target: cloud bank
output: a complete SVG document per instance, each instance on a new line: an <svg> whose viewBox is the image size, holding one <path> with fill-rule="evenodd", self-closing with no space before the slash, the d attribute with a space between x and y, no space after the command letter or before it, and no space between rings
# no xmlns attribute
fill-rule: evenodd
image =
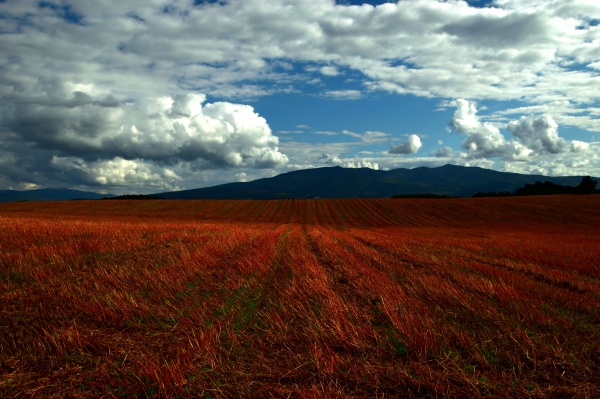
<svg viewBox="0 0 600 399"><path fill-rule="evenodd" d="M291 168L314 166L319 156L300 158L302 141L281 144L265 120L249 105L253 99L284 93L310 93L346 104L382 94L407 95L429 98L527 102L527 106L496 111L510 122L480 121L473 101L456 100L452 127L464 136L460 151L450 147L436 152L439 157L482 162L486 157L502 159L508 169L555 171L570 166L598 168L594 142L560 138L558 124L600 133L600 24L600 2L585 0L559 1L495 0L476 8L464 1L412 0L350 7L331 0L238 0L199 2L186 0L116 1L67 0L55 3L32 0L7 0L0 3L0 170L1 188L39 185L82 186L122 189L151 186L190 187L233 180L237 174L248 180ZM404 161L396 155L414 155L424 147L419 137L413 136L387 150L379 147L361 161L387 168ZM343 155L344 162L359 165L350 145L330 153ZM364 136L361 143L376 146L384 136Z"/></svg>
<svg viewBox="0 0 600 399"><path fill-rule="evenodd" d="M577 140L569 141L559 136L558 125L550 114L523 116L517 120L510 121L503 127L513 136L507 138L496 124L481 121L474 102L462 99L458 99L448 104L457 108L449 125L457 132L465 136L460 146L466 151L459 155L464 159L483 159L496 158L503 162L503 170L522 173L553 174L573 174L571 168L579 168L583 166L589 166L597 160L596 145ZM436 151L435 155L439 157L452 157L457 156L451 147L442 147Z"/></svg>
<svg viewBox="0 0 600 399"><path fill-rule="evenodd" d="M446 98L521 99L538 102L576 99L581 104L597 100L600 86L600 51L597 45L600 29L594 21L600 16L600 3L583 0L571 0L567 6L559 1L493 1L488 7L470 7L466 1L443 1L431 0L391 2L379 5L346 6L329 0L230 0L226 2L193 2L185 0L121 1L90 2L81 0L65 2L65 7L45 7L35 0L9 0L0 4L4 27L3 59L11 64L5 80L15 81L34 76L59 76L64 82L83 76L96 83L102 82L113 92L151 91L166 86L197 90L214 96L236 98L260 96L301 86L310 78L291 70L290 62L311 62L312 77L339 75L341 70L357 71L365 89L423 96L437 96ZM342 87L329 94L341 98L357 98L359 91Z"/></svg>
<svg viewBox="0 0 600 399"><path fill-rule="evenodd" d="M258 115L251 106L226 102L206 103L205 95L192 93L173 97L167 96L140 99L136 101L121 100L97 91L93 85L84 86L51 82L31 88L38 89L35 96L12 93L4 97L9 100L0 109L1 138L14 153L14 158L27 162L22 154L26 151L41 173L49 167L57 172L71 173L73 179L85 184L111 187L145 185L169 188L177 188L182 179L177 171L233 168L271 169L286 165L289 158L278 150L278 138L273 135L265 119ZM40 164L49 159L47 168ZM46 177L50 179L53 171L49 170Z"/></svg>
<svg viewBox="0 0 600 399"><path fill-rule="evenodd" d="M506 160L524 160L546 154L559 154L567 152L574 152L585 151L589 149L589 144L576 140L569 142L558 135L558 125L549 113L539 116L524 116L517 120L510 121L505 128L512 134L513 138L508 139L500 132L499 128L488 122L481 122L478 116L475 103L463 99L458 99L450 104L457 107L450 125L458 132L463 134L467 137L462 143L462 148L466 150L471 157L500 157Z"/></svg>

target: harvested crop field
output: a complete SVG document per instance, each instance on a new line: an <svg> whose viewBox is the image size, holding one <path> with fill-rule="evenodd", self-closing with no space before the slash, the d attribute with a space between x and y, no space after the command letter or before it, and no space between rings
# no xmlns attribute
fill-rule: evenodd
<svg viewBox="0 0 600 399"><path fill-rule="evenodd" d="M449 199L384 199L235 201L115 200L0 204L0 397L106 397L224 398L235 397L465 397L600 398L600 195Z"/></svg>

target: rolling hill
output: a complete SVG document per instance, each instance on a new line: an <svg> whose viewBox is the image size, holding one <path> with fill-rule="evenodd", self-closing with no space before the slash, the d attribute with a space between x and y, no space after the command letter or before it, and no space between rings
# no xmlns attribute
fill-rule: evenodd
<svg viewBox="0 0 600 399"><path fill-rule="evenodd" d="M500 172L476 167L466 167L454 165L445 165L436 168L421 167L410 169L400 168L387 171L362 168L329 167L299 170L248 182L229 183L210 187L153 194L164 199L276 199L299 198L388 198L394 195L411 194L434 194L448 196L467 197L479 192L496 192L513 191L527 184L546 181L567 186L578 186L583 176L569 176L557 177ZM48 201L82 199L99 199L115 196L113 195L67 189L46 188L34 190L21 191L13 190L0 190L0 202L35 201Z"/></svg>
<svg viewBox="0 0 600 399"><path fill-rule="evenodd" d="M427 193L450 196L467 197L479 192L506 191L513 191L525 184L540 181L549 181L556 184L575 186L581 181L582 176L553 177L540 175L530 175L502 172L476 167L467 167L452 165L445 165L437 168L422 167L407 169L403 168L386 171L363 168L356 169L337 167L328 167L293 171L269 178L264 178L249 182L231 183L210 187L172 192L159 193L155 195L168 199L273 199L296 198L384 198L399 194L422 194Z"/></svg>

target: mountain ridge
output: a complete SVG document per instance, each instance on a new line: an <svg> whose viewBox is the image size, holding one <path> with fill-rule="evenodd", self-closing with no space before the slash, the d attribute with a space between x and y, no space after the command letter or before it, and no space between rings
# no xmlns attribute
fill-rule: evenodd
<svg viewBox="0 0 600 399"><path fill-rule="evenodd" d="M155 195L168 199L274 199L297 198L385 198L400 194L435 194L448 196L467 197L479 192L488 192L513 191L525 184L541 181L550 181L557 184L576 186L584 176L558 176L528 175L509 172L502 172L476 167L468 167L448 164L440 167L419 167L411 169L401 168L385 171L366 168L343 168L338 166L291 171L273 177L259 179L249 182L237 182L202 188L170 192L156 193Z"/></svg>
<svg viewBox="0 0 600 399"><path fill-rule="evenodd" d="M269 177L246 182L235 182L201 188L151 194L166 199L252 199L323 198L387 198L398 195L434 194L444 196L469 197L479 192L498 192L513 191L527 184L546 181L567 186L577 186L584 176L558 176L528 175L509 172L501 172L489 169L447 164L439 167L400 168L389 170L376 170L368 168L345 168L338 166L296 170ZM0 190L0 202L35 201L48 201L82 199L98 199L116 196L112 194L104 194L68 189L46 188L26 191L8 190ZM599 177L593 177L598 182Z"/></svg>

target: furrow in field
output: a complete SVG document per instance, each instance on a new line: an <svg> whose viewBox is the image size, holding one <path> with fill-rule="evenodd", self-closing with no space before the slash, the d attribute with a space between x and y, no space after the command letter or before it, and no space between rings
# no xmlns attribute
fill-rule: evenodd
<svg viewBox="0 0 600 399"><path fill-rule="evenodd" d="M362 212L366 214L371 221L370 226L373 227L380 227L398 225L399 223L399 217L392 213L386 212L384 208L381 204L385 202L383 200L375 199L371 200L367 199L361 199L360 202L360 207L362 208Z"/></svg>
<svg viewBox="0 0 600 399"><path fill-rule="evenodd" d="M331 224L331 219L332 217L331 212L328 208L326 204L327 201L319 200L314 201L315 208L314 206L315 214L315 225L326 225Z"/></svg>
<svg viewBox="0 0 600 399"><path fill-rule="evenodd" d="M271 384L276 383L286 385L291 389L293 385L314 377L314 366L307 343L318 339L316 326L318 322L315 315L311 310L309 295L313 298L319 294L311 290L314 286L307 287L306 270L303 263L310 263L298 246L299 227L289 227L281 234L267 271L260 278L251 294L247 295L245 304L235 317L226 339L222 346L221 356L224 363L222 378L234 380L250 392L258 393L260 388L255 383ZM257 358L264 359L258 364L253 360Z"/></svg>
<svg viewBox="0 0 600 399"><path fill-rule="evenodd" d="M0 204L0 397L58 396L89 397L424 397L598 397L600 314L599 196L559 196L542 198L426 199L231 201L89 201L58 203Z"/></svg>
<svg viewBox="0 0 600 399"><path fill-rule="evenodd" d="M325 208L325 212L328 216L334 226L340 227L349 225L350 221L347 215L340 211L339 207L337 205L337 200L327 200L322 202Z"/></svg>
<svg viewBox="0 0 600 399"><path fill-rule="evenodd" d="M439 254L435 253L421 240L404 233L396 235L380 231L351 230L346 234L335 234L334 237L359 256L366 262L372 262L399 282L413 282L426 276L434 276L441 279L449 277L455 270L446 267L445 258L441 258Z"/></svg>
<svg viewBox="0 0 600 399"><path fill-rule="evenodd" d="M332 236L336 234L344 234L328 229L314 229L307 232L308 247L328 274L336 290L345 303L353 303L357 309L371 309L373 313L381 312L388 320L382 324L374 320L372 313L362 314L362 324L367 328L383 328L389 321L388 339L395 343L398 348L403 347L407 350L422 355L436 350L439 344L430 316L426 308L422 306L421 302L408 295L406 288L391 280L388 275L358 258L350 251L336 241Z"/></svg>
<svg viewBox="0 0 600 399"><path fill-rule="evenodd" d="M414 248L408 240L402 243L402 247L396 242L397 250L391 250L383 251L379 248L374 247L365 237L365 231L361 229L361 235L355 236L356 232L350 231L346 233L332 232L332 236L346 248L353 253L363 262L380 271L381 275L385 276L399 285L407 292L432 308L439 304L427 300L423 301L423 298L433 299L432 290L439 290L440 285L444 287L443 291L447 294L446 298L457 304L463 305L468 309L473 310L478 307L480 299L469 292L469 287L457 284L453 275L461 272L447 267L422 248ZM425 279L428 283L422 283Z"/></svg>
<svg viewBox="0 0 600 399"><path fill-rule="evenodd" d="M577 291L548 289L548 281L532 280L525 276L500 268L466 258L452 247L447 247L442 251L439 243L434 243L429 250L430 256L438 262L427 274L418 269L403 267L403 281L410 281L412 289L407 288L407 293L413 293L433 310L439 309L438 314L464 331L470 331L476 326L480 326L470 334L480 342L486 340L521 336L524 329L528 331L534 330L543 331L547 334L563 335L568 331L576 331L580 334L586 334L586 331L595 331L600 323L599 308L593 304L598 303L597 294L584 294ZM534 339L528 338L524 344L534 353L553 353L557 355L556 350L544 335L536 335ZM386 266L387 270L393 270L394 259L387 258L394 252L377 250L374 260ZM510 362L529 362L523 352L516 352ZM341 235L351 249L359 253L361 248L359 244ZM362 230L359 239L366 243L365 237L372 233ZM576 341L570 341L569 346L573 351L577 346ZM382 241L378 237L375 242ZM368 257L368 252L362 256ZM489 330L492 325L495 329Z"/></svg>
<svg viewBox="0 0 600 399"><path fill-rule="evenodd" d="M288 224L291 222L290 219L292 213L290 211L290 203L289 205L290 200L279 200L275 205L276 211L273 217L273 223Z"/></svg>
<svg viewBox="0 0 600 399"><path fill-rule="evenodd" d="M335 201L335 206L348 222L349 225L364 225L363 215L360 214L360 210L356 208L354 199L339 199Z"/></svg>
<svg viewBox="0 0 600 399"><path fill-rule="evenodd" d="M278 200L265 200L264 202L265 212L260 215L259 221L267 223L282 223L281 218L281 213L279 212L284 201Z"/></svg>

